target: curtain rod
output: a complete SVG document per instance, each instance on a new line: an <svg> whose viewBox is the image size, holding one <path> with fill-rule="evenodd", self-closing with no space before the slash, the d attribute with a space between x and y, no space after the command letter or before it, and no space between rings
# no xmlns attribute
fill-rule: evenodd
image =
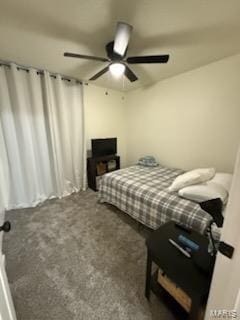
<svg viewBox="0 0 240 320"><path fill-rule="evenodd" d="M30 68L34 69L38 75L42 75L44 74L44 70L39 69L31 67L25 67L27 66L18 65L17 63L13 63L17 66L17 70L20 70L28 72L30 71ZM61 75L61 80L71 82L69 81L73 80L80 84L83 84L83 82L75 78L65 76ZM9 62L0 61L0 67L3 66L5 66L9 68L11 67L11 63ZM51 77L56 79L58 74L50 72L49 71Z"/></svg>

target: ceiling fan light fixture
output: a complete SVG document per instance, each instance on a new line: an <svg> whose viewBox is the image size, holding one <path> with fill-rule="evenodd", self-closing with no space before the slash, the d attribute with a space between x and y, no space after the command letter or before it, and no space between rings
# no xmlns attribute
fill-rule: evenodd
<svg viewBox="0 0 240 320"><path fill-rule="evenodd" d="M112 63L109 67L111 74L116 77L120 77L124 74L125 70L125 65L121 63L117 62L116 63Z"/></svg>

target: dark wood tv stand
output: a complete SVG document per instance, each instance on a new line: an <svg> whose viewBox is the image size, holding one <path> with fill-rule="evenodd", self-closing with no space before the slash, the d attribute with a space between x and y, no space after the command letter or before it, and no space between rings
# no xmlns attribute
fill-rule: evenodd
<svg viewBox="0 0 240 320"><path fill-rule="evenodd" d="M120 169L120 156L116 155L106 155L108 156L95 157L91 157L87 158L87 170L88 184L89 188L90 188L95 191L98 191L97 184L97 177L104 175L106 173ZM111 161L115 161L116 164L114 169L110 169L110 165Z"/></svg>

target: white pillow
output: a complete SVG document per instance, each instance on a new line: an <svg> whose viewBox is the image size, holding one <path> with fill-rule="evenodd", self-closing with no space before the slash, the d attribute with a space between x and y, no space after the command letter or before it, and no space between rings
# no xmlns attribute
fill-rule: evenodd
<svg viewBox="0 0 240 320"><path fill-rule="evenodd" d="M232 178L233 176L232 174L224 173L216 173L212 180L210 181L217 183L223 187L228 191L229 194L231 186L232 182Z"/></svg>
<svg viewBox="0 0 240 320"><path fill-rule="evenodd" d="M200 202L209 200L219 198L221 199L223 203L226 203L228 197L228 193L224 187L223 188L220 184L214 183L212 180L205 183L189 186L182 189L178 191L178 195L189 200L195 201L196 202Z"/></svg>
<svg viewBox="0 0 240 320"><path fill-rule="evenodd" d="M168 189L170 192L177 191L181 189L190 185L198 184L209 180L215 175L215 169L213 168L204 168L202 169L196 169L185 173L181 175L176 178Z"/></svg>

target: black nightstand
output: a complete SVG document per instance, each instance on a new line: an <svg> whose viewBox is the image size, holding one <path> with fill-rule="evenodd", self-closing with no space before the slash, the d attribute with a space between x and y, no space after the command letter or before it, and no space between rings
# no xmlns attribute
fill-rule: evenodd
<svg viewBox="0 0 240 320"><path fill-rule="evenodd" d="M174 222L169 222L164 225L152 233L146 241L147 251L147 261L145 295L148 300L149 299L151 289L155 294L159 290L166 289L174 298L174 296L171 292L183 293L183 297L186 301L185 295L190 300L189 311L189 319L193 320L197 320L204 304L206 303L212 278L212 268L208 273L203 271L196 263L197 258L203 258L204 261L209 261L212 266L214 263L213 258L209 255L207 250L208 246L208 239L202 235L194 231L190 230L188 232L177 227ZM199 245L199 250L193 254L191 258L186 257L169 242L169 238L177 242L178 236L181 234L185 236ZM166 278L166 286L159 283L158 272L155 272L152 276L152 261L163 271L164 282ZM176 290L175 291L171 283L175 285ZM171 290L167 290L169 286Z"/></svg>

